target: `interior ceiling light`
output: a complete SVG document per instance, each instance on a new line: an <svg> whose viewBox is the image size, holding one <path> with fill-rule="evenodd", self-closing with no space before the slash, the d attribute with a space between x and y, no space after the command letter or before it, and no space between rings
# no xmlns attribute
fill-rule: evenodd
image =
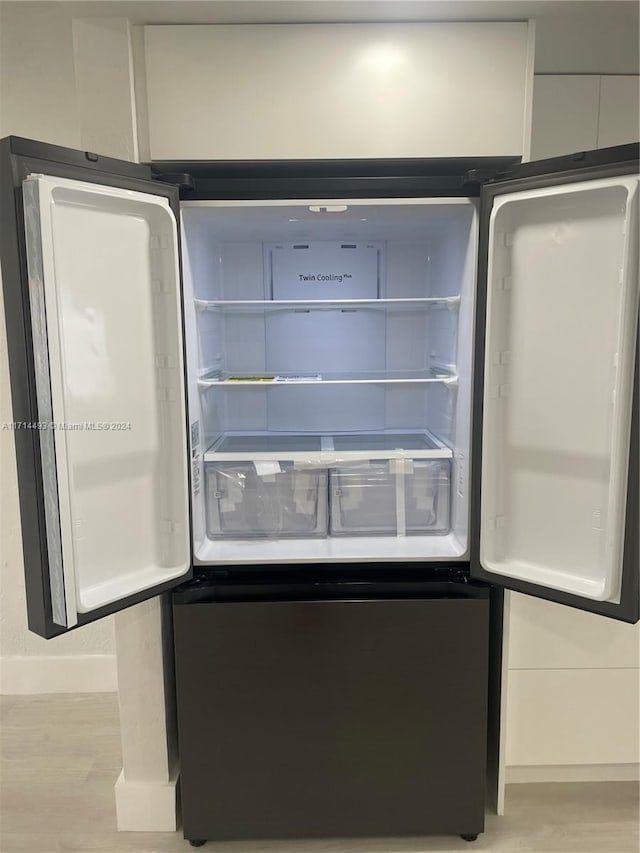
<svg viewBox="0 0 640 853"><path fill-rule="evenodd" d="M337 204L335 205L310 205L309 210L314 213L339 213L344 212L348 209L348 205L341 205Z"/></svg>

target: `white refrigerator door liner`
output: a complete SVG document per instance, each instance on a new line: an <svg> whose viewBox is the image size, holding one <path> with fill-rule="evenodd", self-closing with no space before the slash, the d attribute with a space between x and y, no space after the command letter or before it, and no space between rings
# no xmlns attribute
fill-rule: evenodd
<svg viewBox="0 0 640 853"><path fill-rule="evenodd" d="M586 182L508 194L498 198L491 213L483 422L481 531L480 560L485 570L601 601L619 601L630 444L630 425L639 295L638 262L638 178L630 177Z"/></svg>
<svg viewBox="0 0 640 853"><path fill-rule="evenodd" d="M54 620L60 625L76 625L78 613L90 611L188 573L190 563L186 428L177 229L174 217L166 198L99 185L38 175L29 177L24 184L29 284L45 499L47 534Z"/></svg>

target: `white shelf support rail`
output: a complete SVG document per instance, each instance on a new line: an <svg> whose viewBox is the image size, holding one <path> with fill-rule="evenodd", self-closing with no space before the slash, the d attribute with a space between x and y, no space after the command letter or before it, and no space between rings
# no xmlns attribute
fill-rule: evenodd
<svg viewBox="0 0 640 853"><path fill-rule="evenodd" d="M339 310L343 307L358 307L375 309L400 308L410 309L416 307L421 308L457 310L460 304L460 296L444 297L396 298L358 299L317 300L212 300L194 299L195 307L200 312L224 310L233 311L251 310L266 311L289 310L301 309L306 310Z"/></svg>

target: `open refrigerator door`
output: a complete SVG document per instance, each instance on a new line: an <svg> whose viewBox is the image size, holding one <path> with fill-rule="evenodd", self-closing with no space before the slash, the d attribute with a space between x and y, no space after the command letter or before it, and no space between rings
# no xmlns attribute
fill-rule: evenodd
<svg viewBox="0 0 640 853"><path fill-rule="evenodd" d="M640 291L638 272L638 202L637 145L634 157L615 163L625 151L598 152L600 165L569 171L498 182L485 195L487 249L486 306L483 289L479 296L479 324L486 318L482 404L478 435L482 437L479 563L471 565L474 576L528 593L629 621L638 619L638 310ZM528 166L542 172L544 163Z"/></svg>

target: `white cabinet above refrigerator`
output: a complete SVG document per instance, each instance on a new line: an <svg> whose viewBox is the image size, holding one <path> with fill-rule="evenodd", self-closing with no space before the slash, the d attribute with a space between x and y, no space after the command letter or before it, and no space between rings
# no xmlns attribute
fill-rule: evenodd
<svg viewBox="0 0 640 853"><path fill-rule="evenodd" d="M534 23L520 22L447 22L148 26L143 29L150 155L153 160L229 160L395 158L507 156L528 156L533 79Z"/></svg>

